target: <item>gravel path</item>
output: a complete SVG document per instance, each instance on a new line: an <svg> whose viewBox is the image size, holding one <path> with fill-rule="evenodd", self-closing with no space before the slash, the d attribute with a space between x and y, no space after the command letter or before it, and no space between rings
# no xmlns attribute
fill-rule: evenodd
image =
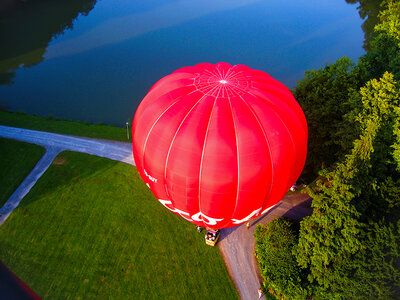
<svg viewBox="0 0 400 300"><path fill-rule="evenodd" d="M271 210L264 215L252 221L249 230L243 225L221 230L221 237L218 245L242 300L258 299L257 290L261 287L257 264L254 255L255 240L253 236L257 224L264 224L276 218L284 215L294 219L300 219L306 215L310 215L312 211L309 205L310 199L308 195L302 194L293 194L287 196ZM71 136L32 130L10 127L0 125L0 137L8 138L23 141L40 145L46 147L46 152L35 167L0 210L0 226L16 207L50 165L59 152L67 150L86 153L115 160L134 165L131 143L117 142Z"/></svg>

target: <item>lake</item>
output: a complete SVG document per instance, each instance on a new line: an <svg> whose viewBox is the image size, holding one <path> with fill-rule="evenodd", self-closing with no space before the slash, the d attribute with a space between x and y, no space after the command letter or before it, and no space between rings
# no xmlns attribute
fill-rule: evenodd
<svg viewBox="0 0 400 300"><path fill-rule="evenodd" d="M0 105L4 109L60 118L124 126L126 121L131 120L138 105L147 92L157 80L181 67L204 62L216 63L222 60L231 64L242 64L264 71L291 88L304 76L304 71L319 68L344 56L356 60L363 52L364 34L362 28L363 23L356 6L345 1L319 0L151 0L144 1L118 0L72 0L68 1L32 0L25 3L18 1L8 0L8 6L0 7Z"/></svg>

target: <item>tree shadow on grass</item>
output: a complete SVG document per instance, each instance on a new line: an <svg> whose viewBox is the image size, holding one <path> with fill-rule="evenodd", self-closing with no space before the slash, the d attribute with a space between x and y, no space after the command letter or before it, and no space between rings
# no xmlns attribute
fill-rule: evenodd
<svg viewBox="0 0 400 300"><path fill-rule="evenodd" d="M38 163L45 153L45 148L38 145L30 144L6 138L0 138L0 156L2 159L0 165L0 207L2 207Z"/></svg>

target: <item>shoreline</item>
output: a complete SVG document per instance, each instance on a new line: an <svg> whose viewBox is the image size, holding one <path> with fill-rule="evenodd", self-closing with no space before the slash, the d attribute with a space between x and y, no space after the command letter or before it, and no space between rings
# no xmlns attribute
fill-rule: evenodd
<svg viewBox="0 0 400 300"><path fill-rule="evenodd" d="M132 142L131 132L131 124L128 122L128 133L126 127L119 127L112 125L96 124L92 124L85 122L66 120L57 119L50 116L48 117L43 117L35 115L31 115L20 112L15 112L0 110L0 125L49 132L74 136L100 139L105 140L111 140L123 142Z"/></svg>

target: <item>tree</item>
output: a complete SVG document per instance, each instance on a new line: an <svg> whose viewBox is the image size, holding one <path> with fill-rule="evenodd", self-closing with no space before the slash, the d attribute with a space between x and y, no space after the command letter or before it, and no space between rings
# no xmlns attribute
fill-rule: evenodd
<svg viewBox="0 0 400 300"><path fill-rule="evenodd" d="M256 242L255 250L257 259L259 263L262 275L264 279L264 287L280 298L284 296L291 299L306 299L309 294L307 278L307 274L297 266L296 258L292 253L293 246L297 244L298 236L298 229L294 223L284 218L276 219L264 226L258 225L255 232Z"/></svg>
<svg viewBox="0 0 400 300"><path fill-rule="evenodd" d="M385 72L391 72L396 80L400 80L400 20L399 16L400 10L400 1L390 1L385 9L379 15L382 22L375 27L382 32L369 44L369 51L361 57L356 65L347 58L339 59L336 63L317 70L307 71L305 76L298 84L293 92L295 97L305 112L309 128L309 143L306 170L317 172L324 166L331 167L337 162L342 160L352 149L354 140L360 135L360 129L356 117L361 110L361 97L359 90L368 80L381 78ZM368 1L360 1L361 10L365 9L370 6ZM353 0L347 0L353 4Z"/></svg>
<svg viewBox="0 0 400 300"><path fill-rule="evenodd" d="M302 285L314 299L375 299L400 298L400 129L400 89L396 80L400 80L400 48L397 38L385 32L378 35L372 43L372 49L365 55L359 59L358 65L354 65L347 59L341 59L335 64L316 71L307 72L305 77L299 84L294 93L305 112L309 126L310 142L308 164L313 164L317 169L322 162L331 168L319 171L319 179L308 190L313 199L313 214L301 221L297 244L292 247L292 253L305 273L296 270L296 274L308 274L308 284L301 281ZM289 263L288 253L291 247L279 247ZM289 294L283 289L279 289L285 298L300 298L293 294ZM398 29L398 24L388 17L386 22L392 22ZM383 27L386 32L394 27ZM383 11L382 15L394 14ZM393 6L388 5L388 10L393 10Z"/></svg>
<svg viewBox="0 0 400 300"><path fill-rule="evenodd" d="M305 113L309 129L309 141L307 161L307 168L319 170L321 165L330 166L351 149L352 143L359 132L357 127L353 126L351 118L347 118L346 114L358 109L359 103L357 92L365 81L363 71L359 68L348 58L344 57L333 64L318 70L306 71L306 76L299 82L294 91L294 95Z"/></svg>
<svg viewBox="0 0 400 300"><path fill-rule="evenodd" d="M345 264L341 265L340 274L350 274L350 279L346 276L339 276L335 288L344 299L398 299L400 296L399 292L400 286L400 270L399 266L400 250L400 223L389 223L380 221L376 223L370 223L368 227L362 235L363 247Z"/></svg>
<svg viewBox="0 0 400 300"><path fill-rule="evenodd" d="M387 8L379 13L379 17L382 22L375 26L375 31L384 31L387 35L391 36L397 40L399 47L400 45L400 1L396 0L389 0L387 3Z"/></svg>
<svg viewBox="0 0 400 300"><path fill-rule="evenodd" d="M387 71L393 74L395 79L398 80L400 79L400 46L398 45L398 41L394 38L385 34L379 34L376 39L371 42L372 49L361 57L360 56L358 65L361 70L365 73L368 80L373 79L377 79L381 78L383 74Z"/></svg>
<svg viewBox="0 0 400 300"><path fill-rule="evenodd" d="M396 80L400 80L400 0L389 0L388 2L384 1L382 4L384 5L385 9L380 12L379 15L381 22L375 26L375 32L378 34L371 44L372 46L370 50L367 54L361 57L359 65L363 65L364 69L370 74L370 79L375 78L380 78L385 71L391 72Z"/></svg>
<svg viewBox="0 0 400 300"><path fill-rule="evenodd" d="M379 81L375 79L371 80L361 90L363 110L357 117L362 134L354 143L354 148L342 163L338 164L334 170L324 176L309 193L313 198L313 214L301 222L298 246L293 248L299 265L310 270L309 280L320 285L315 293L321 297L346 297L366 299L394 293L399 286L398 275L380 273L381 257L392 257L391 261L386 261L385 269L396 269L396 260L400 259L399 244L387 250L388 243L395 245L396 241L393 237L394 226L388 225L383 233L379 231L383 226L385 217L395 217L396 221L400 216L389 209L390 205L399 208L400 195L397 188L400 176L395 169L396 164L393 154L393 145L398 145L395 127L398 123L398 112L400 93L392 74L386 73ZM379 290L378 286L385 286L392 285L390 290ZM388 178L397 183L388 186ZM373 270L379 273L371 275ZM376 257L375 253L382 253ZM369 280L374 276L375 280Z"/></svg>

